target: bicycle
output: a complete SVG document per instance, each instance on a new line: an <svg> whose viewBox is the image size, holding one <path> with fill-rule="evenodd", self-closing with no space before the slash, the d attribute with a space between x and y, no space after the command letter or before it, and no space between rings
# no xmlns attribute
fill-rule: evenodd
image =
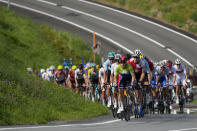
<svg viewBox="0 0 197 131"><path fill-rule="evenodd" d="M180 83L182 82L178 83L179 93L178 91L179 105L180 113L184 113L184 102L185 100L184 96L183 92L184 94L183 85Z"/></svg>
<svg viewBox="0 0 197 131"><path fill-rule="evenodd" d="M159 85L159 89L158 98L158 114L164 114L165 106L164 105L164 101L163 90L163 86Z"/></svg>

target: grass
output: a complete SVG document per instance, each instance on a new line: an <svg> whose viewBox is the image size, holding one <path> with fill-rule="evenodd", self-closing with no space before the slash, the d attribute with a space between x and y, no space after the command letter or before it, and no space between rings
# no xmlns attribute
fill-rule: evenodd
<svg viewBox="0 0 197 131"><path fill-rule="evenodd" d="M152 17L169 24L171 24L177 27L194 34L197 35L197 4L196 0L93 0L100 2L129 10L142 14L146 16Z"/></svg>
<svg viewBox="0 0 197 131"><path fill-rule="evenodd" d="M39 26L35 24L28 19L17 15L13 12L9 11L1 6L0 8L0 62L1 60L0 69L0 125L30 124L38 124L56 120L59 121L65 120L67 121L76 120L102 115L108 113L108 109L99 104L85 100L79 96L70 92L63 88L55 85L46 81L41 81L38 77L26 72L26 67L31 67L35 69L45 68L51 65L58 65L62 63L62 59L71 57L75 59L76 63L80 63L82 57L92 60L92 52L89 46L84 41L77 37L69 34L69 33L52 29L46 25Z"/></svg>
<svg viewBox="0 0 197 131"><path fill-rule="evenodd" d="M192 101L191 104L197 104L197 99L196 99Z"/></svg>

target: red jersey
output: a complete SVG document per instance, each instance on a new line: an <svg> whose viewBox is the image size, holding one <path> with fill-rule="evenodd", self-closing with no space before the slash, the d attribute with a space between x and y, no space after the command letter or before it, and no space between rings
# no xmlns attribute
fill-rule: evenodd
<svg viewBox="0 0 197 131"><path fill-rule="evenodd" d="M133 68L135 74L140 75L142 73L142 69L146 67L145 66L143 62L142 61L141 59L140 62L137 64L135 64L133 59L131 59L128 61L128 65L129 63Z"/></svg>
<svg viewBox="0 0 197 131"><path fill-rule="evenodd" d="M69 74L69 79L74 81L75 79L75 72L72 70L70 70L68 74Z"/></svg>

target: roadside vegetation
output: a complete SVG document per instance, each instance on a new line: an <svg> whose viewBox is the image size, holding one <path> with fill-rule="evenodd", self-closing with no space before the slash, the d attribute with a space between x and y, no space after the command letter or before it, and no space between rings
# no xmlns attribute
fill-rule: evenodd
<svg viewBox="0 0 197 131"><path fill-rule="evenodd" d="M106 4L115 6L116 7L123 8L127 10L131 10L131 11L139 13L143 15L155 18L166 23L171 24L177 27L194 34L197 35L197 4L196 0L92 0L94 1L101 2Z"/></svg>
<svg viewBox="0 0 197 131"><path fill-rule="evenodd" d="M28 19L17 15L13 12L1 7L0 8L0 73L0 125L29 124L38 124L56 120L59 121L65 120L67 121L76 120L102 115L108 113L108 109L101 105L87 100L61 87L56 86L55 84L44 81L32 74L28 74L26 71L27 66L36 69L45 68L54 65L62 64L62 58L74 58L76 62L80 63L82 58L83 57L92 60L92 52L88 45L81 39L66 32L61 31L57 31L45 25L40 26L35 24Z"/></svg>

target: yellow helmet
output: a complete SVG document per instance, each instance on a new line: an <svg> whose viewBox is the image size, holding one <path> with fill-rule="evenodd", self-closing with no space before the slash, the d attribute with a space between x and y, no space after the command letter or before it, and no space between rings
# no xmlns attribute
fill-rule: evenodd
<svg viewBox="0 0 197 131"><path fill-rule="evenodd" d="M140 59L144 58L143 54L141 52L140 57Z"/></svg>
<svg viewBox="0 0 197 131"><path fill-rule="evenodd" d="M58 67L58 70L62 70L63 68L62 64L61 66L60 64Z"/></svg>
<svg viewBox="0 0 197 131"><path fill-rule="evenodd" d="M96 65L96 69L99 70L99 65Z"/></svg>
<svg viewBox="0 0 197 131"><path fill-rule="evenodd" d="M74 64L72 67L73 70L76 70L77 68L76 64L75 66Z"/></svg>

